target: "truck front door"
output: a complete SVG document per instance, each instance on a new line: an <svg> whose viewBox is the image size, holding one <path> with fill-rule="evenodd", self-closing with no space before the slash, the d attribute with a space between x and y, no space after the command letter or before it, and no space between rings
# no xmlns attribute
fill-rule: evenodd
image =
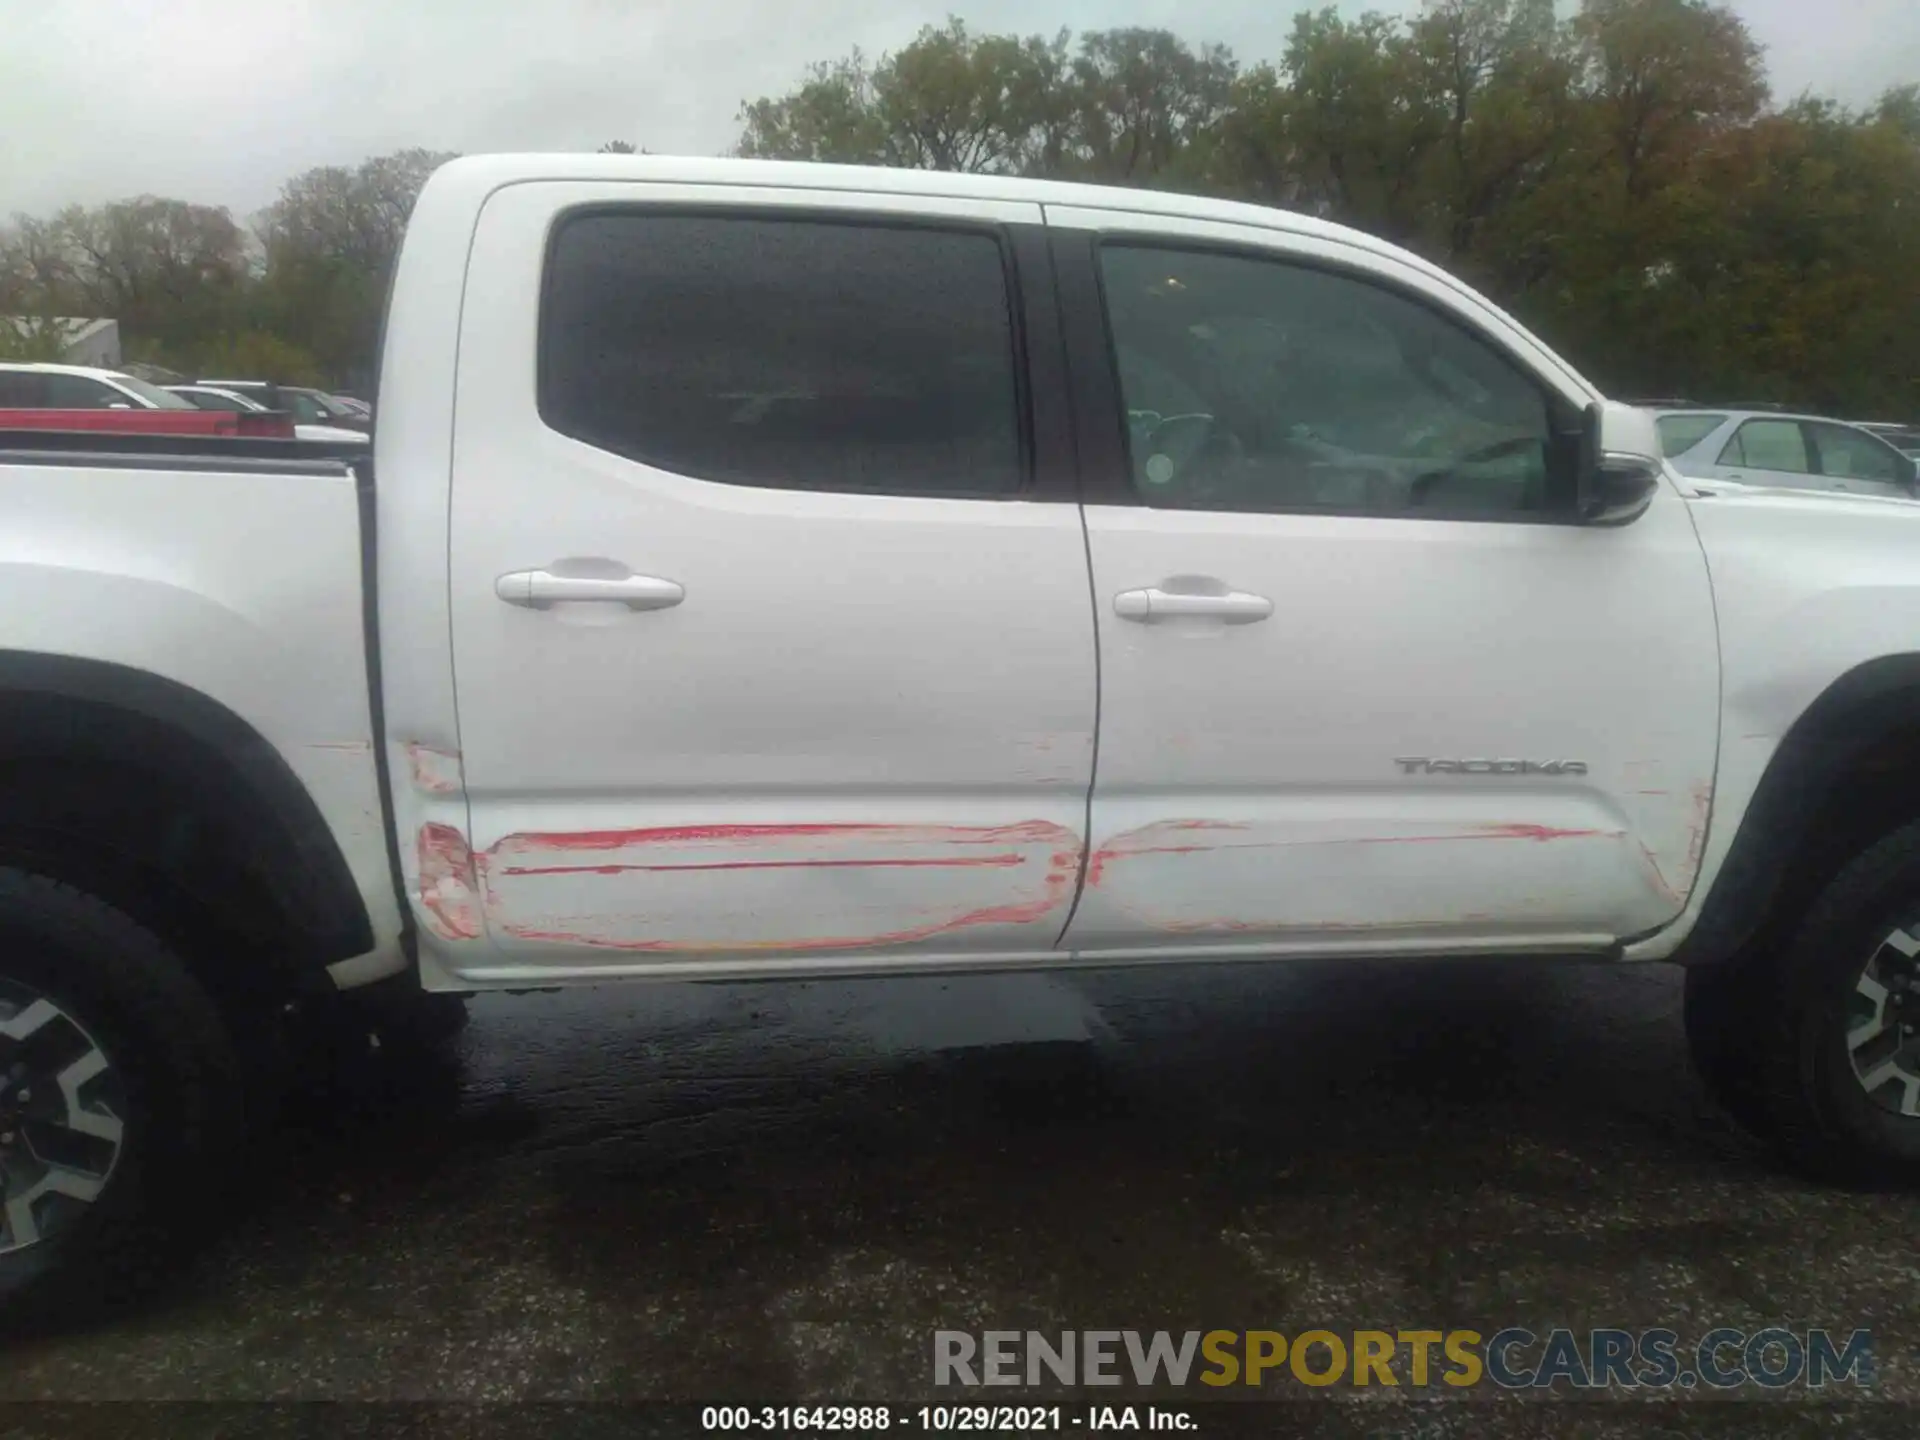
<svg viewBox="0 0 1920 1440"><path fill-rule="evenodd" d="M1598 949L1675 917L1695 877L1714 776L1718 709L1717 651L1708 574L1683 498L1665 485L1634 522L1609 529L1572 524L1579 382L1496 312L1433 274L1351 243L1246 227L1049 206L1074 354L1112 362L1075 364L1087 426L1088 527L1101 639L1101 734L1087 881L1067 941L1078 952Z"/></svg>

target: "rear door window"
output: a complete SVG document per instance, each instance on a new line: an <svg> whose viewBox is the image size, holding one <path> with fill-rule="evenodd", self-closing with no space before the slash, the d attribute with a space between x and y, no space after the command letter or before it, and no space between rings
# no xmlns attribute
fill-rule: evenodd
<svg viewBox="0 0 1920 1440"><path fill-rule="evenodd" d="M633 460L691 477L738 485L933 496L1006 496L1022 488L1025 472L1022 408L1009 280L1001 243L994 233L832 219L626 211L583 214L564 222L551 246L541 320L539 395L542 417L554 430Z"/></svg>
<svg viewBox="0 0 1920 1440"><path fill-rule="evenodd" d="M45 405L57 409L102 409L114 407L139 408L131 397L99 381L83 376L54 373L45 375L46 393Z"/></svg>
<svg viewBox="0 0 1920 1440"><path fill-rule="evenodd" d="M1773 419L1748 420L1741 425L1721 455L1719 463L1725 465L1742 465L1784 473L1805 474L1813 472L1802 426L1797 421Z"/></svg>
<svg viewBox="0 0 1920 1440"><path fill-rule="evenodd" d="M1690 450L1723 424L1727 417L1722 414L1661 415L1656 422L1664 457L1673 457Z"/></svg>
<svg viewBox="0 0 1920 1440"><path fill-rule="evenodd" d="M0 371L0 408L42 408L46 406L44 376L32 371Z"/></svg>

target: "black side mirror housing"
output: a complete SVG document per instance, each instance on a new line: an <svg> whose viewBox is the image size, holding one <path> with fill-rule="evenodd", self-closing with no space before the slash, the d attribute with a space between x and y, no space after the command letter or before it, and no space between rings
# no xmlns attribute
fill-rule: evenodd
<svg viewBox="0 0 1920 1440"><path fill-rule="evenodd" d="M1606 444L1607 415L1605 407L1597 401L1586 407L1581 425L1576 486L1576 516L1579 524L1594 526L1616 526L1630 523L1647 510L1660 483L1660 461L1647 456L1609 449Z"/></svg>

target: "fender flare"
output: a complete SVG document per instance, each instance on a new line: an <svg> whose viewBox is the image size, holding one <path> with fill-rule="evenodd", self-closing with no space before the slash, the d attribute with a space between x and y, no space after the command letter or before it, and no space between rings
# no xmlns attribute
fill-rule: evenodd
<svg viewBox="0 0 1920 1440"><path fill-rule="evenodd" d="M375 948L367 907L335 838L306 787L276 748L249 723L213 698L161 675L114 663L34 652L0 651L0 754L106 759L191 784L248 840L257 861L247 867L282 917L287 959L318 974L327 966Z"/></svg>
<svg viewBox="0 0 1920 1440"><path fill-rule="evenodd" d="M1690 933L1670 958L1689 967L1727 961L1755 938L1771 918L1790 878L1790 869L1838 784L1861 758L1902 730L1920 730L1920 654L1900 654L1867 661L1837 678L1805 709L1788 730L1764 771Z"/></svg>

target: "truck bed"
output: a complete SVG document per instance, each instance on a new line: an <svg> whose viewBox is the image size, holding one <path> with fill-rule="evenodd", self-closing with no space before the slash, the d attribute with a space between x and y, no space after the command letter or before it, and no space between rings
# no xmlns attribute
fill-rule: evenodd
<svg viewBox="0 0 1920 1440"><path fill-rule="evenodd" d="M92 666L95 674L153 674L223 706L276 751L311 797L333 836L373 925L374 948L356 964L370 974L390 973L404 965L369 678L368 616L363 578L369 556L362 511L370 508L370 465L355 467L329 442L174 435L0 431L0 651L46 654Z"/></svg>

